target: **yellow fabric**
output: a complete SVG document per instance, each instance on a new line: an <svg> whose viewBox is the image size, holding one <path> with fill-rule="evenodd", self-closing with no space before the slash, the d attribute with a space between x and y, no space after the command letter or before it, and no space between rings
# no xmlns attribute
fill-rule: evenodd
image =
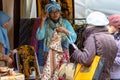
<svg viewBox="0 0 120 80"><path fill-rule="evenodd" d="M73 2L73 0L57 0L61 7L61 15L63 18L72 19L74 18L74 12L73 14L74 10L73 7L74 9L73 5L74 7ZM71 23L73 23L73 20L70 20Z"/></svg>
<svg viewBox="0 0 120 80"><path fill-rule="evenodd" d="M40 77L39 66L38 68L37 57L33 46L27 45L23 45L18 48L17 49L18 52L17 57L18 55L17 61L19 72L24 74L26 78L29 78L30 74L31 76L33 71L35 71L36 75L36 78L39 78Z"/></svg>
<svg viewBox="0 0 120 80"><path fill-rule="evenodd" d="M100 59L100 56L95 56L94 60L91 65L92 66L88 67L83 66L80 64L77 65L74 77L74 80L92 80L93 77L95 72Z"/></svg>
<svg viewBox="0 0 120 80"><path fill-rule="evenodd" d="M38 17L42 16L42 13L46 11L43 10L45 9L45 5L51 0L37 0L37 11Z"/></svg>
<svg viewBox="0 0 120 80"><path fill-rule="evenodd" d="M37 0L38 7L37 5L37 7L38 11L37 9L38 15L39 16L41 16L41 9L40 5L41 7L40 0Z"/></svg>

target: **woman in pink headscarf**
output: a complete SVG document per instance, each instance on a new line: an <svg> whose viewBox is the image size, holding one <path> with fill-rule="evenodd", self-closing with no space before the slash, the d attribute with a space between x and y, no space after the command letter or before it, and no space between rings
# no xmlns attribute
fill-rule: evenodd
<svg viewBox="0 0 120 80"><path fill-rule="evenodd" d="M118 47L118 51L115 59L113 67L111 69L111 80L120 80L120 15L115 14L113 15L112 15L108 17L109 21L108 31L112 34L113 34L116 41Z"/></svg>

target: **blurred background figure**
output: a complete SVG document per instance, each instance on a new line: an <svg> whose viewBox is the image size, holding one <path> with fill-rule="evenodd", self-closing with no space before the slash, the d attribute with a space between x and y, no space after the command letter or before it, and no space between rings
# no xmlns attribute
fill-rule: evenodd
<svg viewBox="0 0 120 80"><path fill-rule="evenodd" d="M116 41L118 47L118 51L116 57L114 61L114 64L112 68L111 69L111 80L120 80L120 73L119 75L120 71L120 15L116 14L112 14L114 15L110 15L108 18L109 22L108 29L109 33L111 33L114 37L114 38Z"/></svg>

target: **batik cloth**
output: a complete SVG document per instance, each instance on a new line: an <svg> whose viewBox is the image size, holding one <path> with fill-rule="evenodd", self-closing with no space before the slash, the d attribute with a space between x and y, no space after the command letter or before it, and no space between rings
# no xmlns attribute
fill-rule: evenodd
<svg viewBox="0 0 120 80"><path fill-rule="evenodd" d="M37 57L33 46L27 45L23 45L16 49L17 50L16 61L17 59L16 63L17 61L17 67L19 72L24 74L26 78L30 78L30 75L34 74L32 73L35 72L35 73L34 77L37 78L41 77L40 76L40 71L38 66Z"/></svg>
<svg viewBox="0 0 120 80"><path fill-rule="evenodd" d="M58 71L60 67L60 66L62 63L67 61L68 59L68 53L64 54L63 49L62 51L61 41L61 37L59 33L55 32L53 34L52 40L51 40L49 48L50 48L49 51L47 58L47 60L43 70L43 73L42 80L50 80L50 79L54 80L58 80L59 79L58 76Z"/></svg>

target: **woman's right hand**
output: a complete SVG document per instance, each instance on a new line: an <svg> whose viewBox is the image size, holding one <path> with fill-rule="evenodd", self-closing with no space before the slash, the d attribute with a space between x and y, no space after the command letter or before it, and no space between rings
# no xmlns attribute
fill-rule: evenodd
<svg viewBox="0 0 120 80"><path fill-rule="evenodd" d="M13 61L12 58L7 55L4 56L5 61L9 64L12 64Z"/></svg>
<svg viewBox="0 0 120 80"><path fill-rule="evenodd" d="M10 57L9 57L7 61L8 64L11 65L13 61Z"/></svg>
<svg viewBox="0 0 120 80"><path fill-rule="evenodd" d="M44 13L42 13L41 21L40 25L40 29L43 28L44 24L45 21L48 15L45 11Z"/></svg>
<svg viewBox="0 0 120 80"><path fill-rule="evenodd" d="M47 12L43 12L42 15L42 21L45 21L48 15Z"/></svg>

